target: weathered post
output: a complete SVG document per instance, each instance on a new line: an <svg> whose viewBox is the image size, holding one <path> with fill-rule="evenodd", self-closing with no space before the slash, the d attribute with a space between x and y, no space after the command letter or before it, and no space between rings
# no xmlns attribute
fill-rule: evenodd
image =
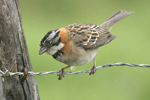
<svg viewBox="0 0 150 100"><path fill-rule="evenodd" d="M29 57L26 43L22 25L20 10L19 4L19 0L0 0L0 70L5 70L6 67L9 71L14 72L23 71L21 70L25 67L29 70L27 71L32 71L32 69ZM0 77L0 100L40 100L38 92L37 84L34 76L27 76L27 79L23 82L21 82L21 76L16 75L15 76L5 77L3 82L2 80L2 77Z"/></svg>

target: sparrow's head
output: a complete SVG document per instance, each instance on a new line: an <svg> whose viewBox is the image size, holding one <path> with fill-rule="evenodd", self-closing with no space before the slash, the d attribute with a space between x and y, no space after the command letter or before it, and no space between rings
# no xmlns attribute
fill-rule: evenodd
<svg viewBox="0 0 150 100"><path fill-rule="evenodd" d="M42 53L46 52L51 55L53 55L54 54L64 46L61 42L60 36L59 33L60 33L59 29L51 31L50 31L45 35L41 41L40 46L40 48L39 55L44 54Z"/></svg>

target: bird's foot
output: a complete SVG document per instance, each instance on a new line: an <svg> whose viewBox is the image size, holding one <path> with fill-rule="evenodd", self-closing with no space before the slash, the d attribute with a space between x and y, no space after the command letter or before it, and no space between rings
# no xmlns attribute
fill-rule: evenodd
<svg viewBox="0 0 150 100"><path fill-rule="evenodd" d="M92 68L90 73L88 74L90 75L95 73L96 72L96 68L95 64Z"/></svg>
<svg viewBox="0 0 150 100"><path fill-rule="evenodd" d="M57 75L58 77L59 75L58 80L59 80L63 79L61 78L64 77L64 69L62 69L64 68L60 69Z"/></svg>

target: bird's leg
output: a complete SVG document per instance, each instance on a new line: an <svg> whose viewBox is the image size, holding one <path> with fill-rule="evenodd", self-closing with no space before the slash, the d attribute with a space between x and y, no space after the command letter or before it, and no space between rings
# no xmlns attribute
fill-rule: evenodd
<svg viewBox="0 0 150 100"><path fill-rule="evenodd" d="M92 68L90 73L88 74L90 75L95 73L96 71L96 66L95 57L93 58L94 64L94 66Z"/></svg>
<svg viewBox="0 0 150 100"><path fill-rule="evenodd" d="M58 74L56 75L59 76L58 80L59 80L63 79L61 78L64 77L64 71L65 69L70 67L71 66L66 66L68 67L65 67L59 70Z"/></svg>

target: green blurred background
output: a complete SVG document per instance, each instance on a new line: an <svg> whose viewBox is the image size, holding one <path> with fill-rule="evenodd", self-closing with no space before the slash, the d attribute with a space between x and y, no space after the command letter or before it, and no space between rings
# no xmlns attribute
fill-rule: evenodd
<svg viewBox="0 0 150 100"><path fill-rule="evenodd" d="M111 32L118 37L109 44L102 47L100 49L96 56L97 65L105 65L103 64L122 62L140 64L150 64L150 10L150 1L146 0L20 0L20 7L22 16L23 26L25 34L30 57L30 58L34 72L45 71L57 71L61 68L66 66L66 65L57 61L50 56L46 54L46 53L40 56L38 54L40 41L43 37L48 31L60 28L70 24L77 23L90 23L99 25L108 18L114 13L119 10L134 11L134 14L124 19L118 23L114 25ZM67 75L60 81L57 80L57 75L35 76L37 81L40 96L41 100L105 100L150 100L150 69L146 68L122 66L112 67L106 68L96 71L95 75L89 76L88 74L72 75ZM91 62L83 66L79 66L75 67L75 71L86 70L92 68L93 62ZM69 68L65 71L71 71Z"/></svg>

